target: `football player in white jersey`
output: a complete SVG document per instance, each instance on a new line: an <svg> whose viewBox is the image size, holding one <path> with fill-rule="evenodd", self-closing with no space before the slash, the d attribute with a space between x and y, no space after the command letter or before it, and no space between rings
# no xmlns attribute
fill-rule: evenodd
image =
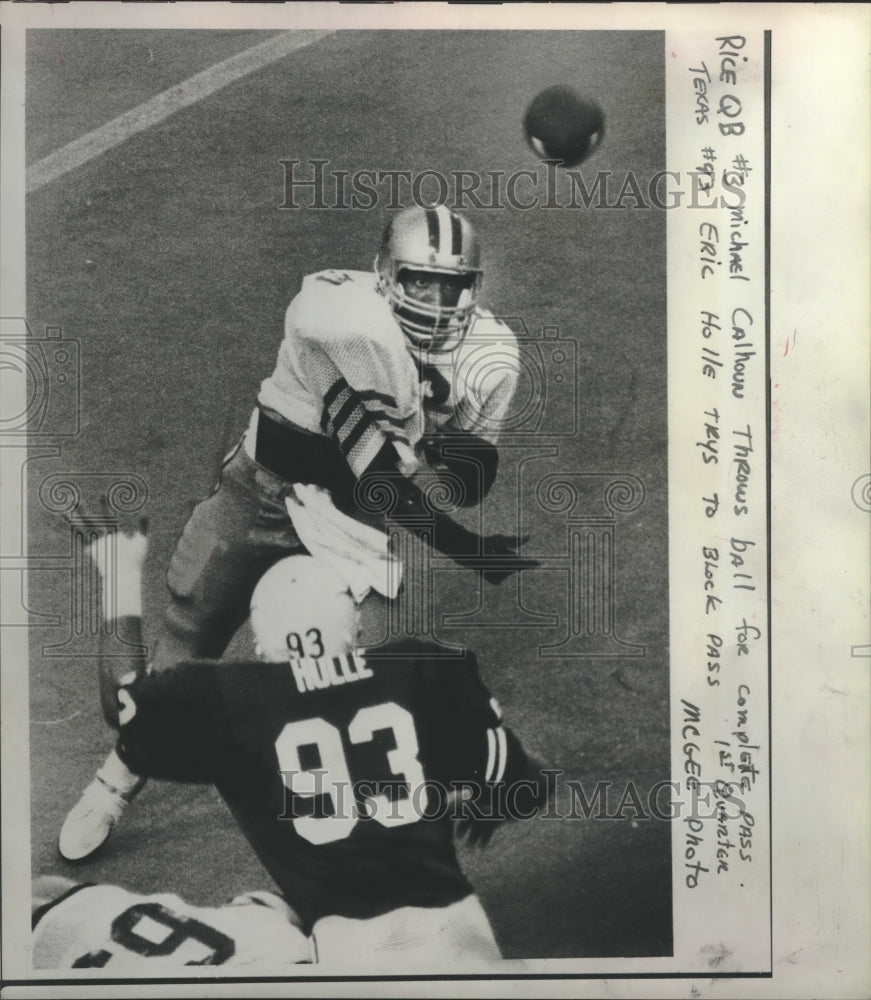
<svg viewBox="0 0 871 1000"><path fill-rule="evenodd" d="M61 876L37 876L33 882L32 927L32 963L34 969L105 969L108 975L154 975L193 966L220 966L223 973L242 968L260 973L272 969L288 973L288 966L312 962L312 941L300 930L298 917L281 896L263 890L244 894L219 907L197 907L170 893L142 895L114 885L77 883Z"/></svg>
<svg viewBox="0 0 871 1000"><path fill-rule="evenodd" d="M331 505L355 519L384 530L388 521L404 525L460 564L476 567L491 584L536 563L519 555L520 539L510 535L477 535L429 504L413 477L426 468L449 474L461 505L480 504L492 485L498 468L497 436L509 410L518 375L518 348L512 332L479 304L483 268L480 245L468 220L444 207L411 207L397 214L385 229L373 272L329 270L308 276L286 312L284 335L274 373L263 382L247 432L225 461L214 493L193 509L166 571L170 601L158 632L153 661L155 669L192 657L219 657L245 619L255 583L281 557L308 551L287 511L296 484L311 484L325 492ZM84 860L103 844L142 784L113 751L64 821L58 841L59 852L68 860ZM391 510L375 505L386 496L394 497Z"/></svg>

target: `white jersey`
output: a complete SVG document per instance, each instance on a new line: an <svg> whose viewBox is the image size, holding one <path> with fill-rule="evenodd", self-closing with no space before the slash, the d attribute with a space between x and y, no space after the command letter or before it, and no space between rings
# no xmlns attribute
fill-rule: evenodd
<svg viewBox="0 0 871 1000"><path fill-rule="evenodd" d="M314 961L328 967L355 973L377 975L402 973L435 974L499 962L502 956L488 919L477 896L469 895L454 903L440 907L401 907L372 918L356 919L340 916L325 917L316 922L312 931Z"/></svg>
<svg viewBox="0 0 871 1000"><path fill-rule="evenodd" d="M465 430L495 442L510 406L519 371L517 343L510 329L485 310L477 310L465 339L449 353L427 352L424 358L413 351L394 317L388 301L377 291L375 273L355 271L324 271L306 277L286 313L284 337L273 374L262 382L258 402L298 427L334 439L354 474L361 475L388 440L394 443L408 475L416 469L415 447L423 435Z"/></svg>
<svg viewBox="0 0 871 1000"><path fill-rule="evenodd" d="M196 907L173 894L139 895L113 885L79 885L37 912L33 933L33 966L37 969L105 968L111 972L156 972L188 966L219 966L226 968L248 966L281 967L311 961L310 940L295 926L291 909L275 894L263 892L247 894L222 907Z"/></svg>

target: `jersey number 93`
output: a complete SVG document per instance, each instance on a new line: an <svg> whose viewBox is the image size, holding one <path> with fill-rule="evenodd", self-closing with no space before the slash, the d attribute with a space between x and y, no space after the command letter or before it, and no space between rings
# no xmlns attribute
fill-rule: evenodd
<svg viewBox="0 0 871 1000"><path fill-rule="evenodd" d="M358 710L344 732L320 716L286 724L276 740L276 751L285 786L296 799L293 821L295 832L313 844L319 845L347 839L362 817L371 818L385 828L416 823L426 812L428 804L426 781L418 758L419 746L412 713L394 702L385 702ZM361 794L364 782L369 786L375 785L371 775L359 775L356 785L349 762L355 746L372 742L376 733L385 729L393 735L394 749L386 751L386 762L390 775L390 786L398 792L390 798L386 793ZM319 767L304 766L300 751L304 748L316 748ZM298 816L300 801L312 801L312 815Z"/></svg>

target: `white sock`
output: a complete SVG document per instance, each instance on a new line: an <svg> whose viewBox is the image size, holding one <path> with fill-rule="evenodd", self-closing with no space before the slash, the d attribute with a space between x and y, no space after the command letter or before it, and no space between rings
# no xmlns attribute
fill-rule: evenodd
<svg viewBox="0 0 871 1000"><path fill-rule="evenodd" d="M86 546L86 551L100 577L103 614L106 621L111 622L121 617L142 615L141 581L141 569L147 547L146 537L138 532L130 536L117 533L101 535Z"/></svg>
<svg viewBox="0 0 871 1000"><path fill-rule="evenodd" d="M102 596L104 617L107 623L123 617L131 616L142 617L141 577L138 571L128 571L115 574L107 573L102 582L103 591Z"/></svg>
<svg viewBox="0 0 871 1000"><path fill-rule="evenodd" d="M120 758L114 749L96 774L99 779L116 790L123 795L132 791L140 781L140 777L131 771Z"/></svg>

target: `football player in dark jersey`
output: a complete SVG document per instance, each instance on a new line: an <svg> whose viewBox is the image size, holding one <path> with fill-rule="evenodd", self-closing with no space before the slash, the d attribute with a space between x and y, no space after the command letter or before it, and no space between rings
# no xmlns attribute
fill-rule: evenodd
<svg viewBox="0 0 871 1000"><path fill-rule="evenodd" d="M450 963L499 958L498 947L483 909L456 861L453 823L483 843L504 819L533 816L544 800L547 780L503 722L499 708L479 677L473 653L448 661L426 642L412 640L391 647L388 654L355 650L358 610L343 581L327 566L309 556L290 556L272 567L255 587L250 615L259 659L252 662L182 661L163 671L133 670L113 692L121 760L140 775L174 780L215 783L261 862L299 915L320 962L356 966L377 961L439 969ZM107 607L135 608L137 602L116 592L139 587L145 536L116 534L112 548L96 543L90 550L103 579ZM141 617L127 613L116 626L128 641L141 643Z"/></svg>

